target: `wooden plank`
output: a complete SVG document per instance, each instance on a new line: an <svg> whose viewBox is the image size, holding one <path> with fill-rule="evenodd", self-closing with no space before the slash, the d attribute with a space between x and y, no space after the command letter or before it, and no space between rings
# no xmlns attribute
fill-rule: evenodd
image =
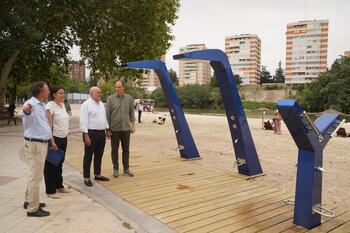
<svg viewBox="0 0 350 233"><path fill-rule="evenodd" d="M149 182L151 183L145 182L140 185L135 184L134 182L130 182L130 184L126 186L118 186L120 189L119 194L126 194L124 195L133 194L135 191L140 190L144 191L149 190L153 190L176 184L182 183L199 181L200 180L205 179L208 177L212 177L216 174L217 176L224 177L228 179L232 179L232 178L222 174L223 173L216 173L215 172L213 176L210 176L206 171L195 176L187 177L181 177L177 176L167 177L160 179L159 179L155 182Z"/></svg>
<svg viewBox="0 0 350 233"><path fill-rule="evenodd" d="M154 216L161 220L162 222L166 223L177 220L192 216L222 207L233 204L238 203L243 205L245 201L248 201L257 197L279 191L276 189L269 189L265 187L261 187L259 188L253 189L236 194L225 197L214 201L193 205L183 208L158 214Z"/></svg>
<svg viewBox="0 0 350 233"><path fill-rule="evenodd" d="M322 224L316 228L312 229L309 231L307 232L313 233L317 233L328 232L340 226L345 224L350 221L350 213L348 212L343 212L341 215L337 214L337 216L335 218L331 219L327 222Z"/></svg>
<svg viewBox="0 0 350 233"><path fill-rule="evenodd" d="M179 232L188 232L198 230L199 228L206 229L207 226L212 226L216 224L221 221L229 221L238 222L243 220L250 216L250 217L284 206L283 199L284 201L285 196L281 195L283 196L272 197L258 205L259 202L255 202L255 200L251 200L251 202L245 203L245 206L238 206L234 204L229 206L229 211L225 211L209 217L202 219L199 218L195 219L192 218L194 221L188 224L174 228ZM169 226L173 226L170 223ZM212 230L215 228L211 229Z"/></svg>
<svg viewBox="0 0 350 233"><path fill-rule="evenodd" d="M155 198L150 197L150 198L137 201L135 201L135 203L142 204L152 205L152 203L155 205L162 202L174 200L185 199L189 197L191 197L195 194L200 194L208 192L209 193L213 192L216 190L220 190L224 189L229 186L231 187L237 184L237 185L240 184L235 181L229 180L225 180L223 181L217 182L214 184L205 184L201 186L190 189L192 190L187 189L185 190L180 194L176 194L175 196L171 194L167 194L163 195L160 197Z"/></svg>
<svg viewBox="0 0 350 233"><path fill-rule="evenodd" d="M189 196L187 195L192 195L193 191L200 191L205 190L212 187L222 187L232 181L229 180L224 181L217 182L214 184L206 184L199 187L194 188L190 190L191 189L188 189L182 190L182 193L171 193L163 194L162 196L154 197L152 196L143 198L143 199L133 201L133 203L138 203L136 204L142 203L146 203L150 201L163 200L161 199L170 198L174 198L175 196L179 196L179 198Z"/></svg>
<svg viewBox="0 0 350 233"><path fill-rule="evenodd" d="M214 204L216 202L222 198L223 198L227 199L236 194L241 192L258 188L263 186L254 185L250 185L248 186L244 186L239 189L232 189L229 191L217 194L217 195L206 197L199 198L188 201L180 202L176 203L172 205L166 205L159 208L150 210L146 209L145 210L150 213L153 214L158 214L182 208L183 207L187 207L195 205L202 203L205 203L210 202Z"/></svg>
<svg viewBox="0 0 350 233"><path fill-rule="evenodd" d="M187 181L196 180L202 177L207 177L208 173L204 171L203 172L199 171L196 175L188 176L183 176L182 174L176 175L172 174L168 175L164 175L163 174L161 178L156 178L149 180L148 179L142 180L141 179L134 181L133 179L129 179L129 183L119 184L119 183L117 179L111 181L114 185L118 185L119 191L119 193L124 193L133 192L134 190L141 189L153 189L167 185L181 182L182 181ZM216 173L219 174L221 173Z"/></svg>
<svg viewBox="0 0 350 233"><path fill-rule="evenodd" d="M254 198L254 200L250 200L242 203L237 203L233 205L229 205L209 211L204 212L200 214L192 216L182 219L170 222L169 221L169 226L173 227L174 228L182 226L196 222L202 220L211 221L211 217L213 217L223 213L234 211L239 214L243 214L247 212L247 207L252 208L259 208L267 205L271 203L271 198L274 198L274 200L283 200L286 198L290 197L289 194L285 194L284 192L280 191L261 196Z"/></svg>
<svg viewBox="0 0 350 233"><path fill-rule="evenodd" d="M331 228L335 225L336 225L333 221L336 219L334 218L322 218L321 220L322 224L311 230L316 230L321 228L319 227L324 227L325 229L327 228ZM294 223L293 226L285 231L283 232L296 232L300 233L302 232L306 232L311 231L308 229L303 227L297 226ZM347 212L339 209L333 209L336 215L336 218L338 218L342 215L346 213ZM323 232L328 232L326 231L320 231Z"/></svg>
<svg viewBox="0 0 350 233"><path fill-rule="evenodd" d="M163 201L158 201L158 203L150 205L146 203L142 205L138 205L140 206L147 211L155 210L160 208L173 206L179 204L184 203L188 204L193 201L199 201L199 199L203 200L207 200L215 198L222 196L226 196L229 193L239 192L242 189L247 187L258 186L256 185L252 185L244 182L242 183L235 183L234 186L235 187L233 190L232 186L227 188L221 187L220 189L216 188L214 188L198 191L193 191L191 196L190 196L185 199L176 197L171 200L167 199L166 201L162 200Z"/></svg>
<svg viewBox="0 0 350 233"><path fill-rule="evenodd" d="M349 233L350 231L350 222L348 222L346 223L342 225L341 225L333 230L329 231L332 233Z"/></svg>
<svg viewBox="0 0 350 233"><path fill-rule="evenodd" d="M216 233L231 232L233 232L239 230L260 222L274 217L290 211L294 208L293 207L289 205L285 205L284 203L280 203L283 205L281 207L258 215L253 216L247 215L244 217L248 218L242 221L232 223L232 220L230 219L226 221L221 221L214 224L213 223L213 228L218 229L210 232Z"/></svg>
<svg viewBox="0 0 350 233"><path fill-rule="evenodd" d="M291 211L286 212L280 215L274 217L257 223L248 227L246 227L240 230L234 232L245 233L249 233L260 232L265 229L270 228L270 227L280 223L284 222L293 218L293 209L291 209Z"/></svg>
<svg viewBox="0 0 350 233"><path fill-rule="evenodd" d="M166 156L138 151L132 153L130 167L136 173L134 178L121 176L108 182L100 182L103 186L144 211L152 215L179 232L231 232L236 231L245 233L254 232L305 232L309 230L293 225L293 206L286 206L283 201L292 195L283 191L261 185L254 181L255 177L249 181L247 177L234 172L225 172L214 169L206 164L206 160L186 161L176 155ZM322 219L323 223L309 232L350 232L350 213L335 209L338 213L335 219ZM109 157L104 156L103 161L103 174L112 174L113 168ZM76 156L68 159L70 164L82 173L81 156Z"/></svg>
<svg viewBox="0 0 350 233"><path fill-rule="evenodd" d="M124 195L125 194L119 194L126 197L131 201L142 199L145 197L150 196L157 197L167 193L171 193L175 192L180 193L184 190L199 187L204 184L211 182L223 180L228 179L228 177L224 175L216 175L210 176L210 174L209 174L205 177L203 177L197 180L192 181L184 183L180 182L177 184L175 184L156 189L143 191L142 189L140 190L135 191L135 193L128 194Z"/></svg>

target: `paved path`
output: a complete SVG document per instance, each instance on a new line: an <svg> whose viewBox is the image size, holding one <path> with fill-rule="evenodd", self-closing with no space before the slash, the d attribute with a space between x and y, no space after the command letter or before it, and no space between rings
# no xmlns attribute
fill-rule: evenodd
<svg viewBox="0 0 350 233"><path fill-rule="evenodd" d="M17 126L3 127L0 128L0 221L0 232L40 232L44 233L55 232L72 232L76 233L85 232L104 232L109 233L113 232L124 233L135 232L128 223L120 219L114 214L92 199L74 189L71 189L72 193L66 194L62 194L62 198L54 200L46 197L43 182L41 186L41 201L44 201L47 205L46 209L51 212L51 216L43 218L27 218L26 212L23 208L23 200L28 169L25 165L19 158L17 154L18 150L22 144L22 125ZM76 120L72 125L72 131L77 130Z"/></svg>

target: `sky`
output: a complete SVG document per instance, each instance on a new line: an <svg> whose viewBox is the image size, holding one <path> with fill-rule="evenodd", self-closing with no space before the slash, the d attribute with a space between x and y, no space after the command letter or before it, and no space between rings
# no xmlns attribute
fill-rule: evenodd
<svg viewBox="0 0 350 233"><path fill-rule="evenodd" d="M343 55L345 50L350 50L350 0L181 0L181 5L176 23L172 28L172 32L175 37L166 55L166 62L168 69L172 68L173 70L178 71L178 61L173 60L171 56L178 53L180 47L195 43L204 43L209 48L224 49L224 42L225 36L239 34L257 34L261 40L261 64L267 66L267 69L273 72L281 59L284 68L285 58L285 47L286 39L285 35L287 23L295 22L303 20L324 19L329 19L328 66L330 66L339 55ZM78 48L74 48L71 53L73 58L79 59L79 52Z"/></svg>

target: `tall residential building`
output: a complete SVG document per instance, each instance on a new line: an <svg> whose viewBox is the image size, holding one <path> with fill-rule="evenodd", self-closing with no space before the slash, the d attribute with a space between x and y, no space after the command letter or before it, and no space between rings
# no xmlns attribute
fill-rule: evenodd
<svg viewBox="0 0 350 233"><path fill-rule="evenodd" d="M297 83L307 83L317 79L319 75L327 70L327 58L328 36L328 20L311 20L309 21L302 21L287 24L286 41L286 59L285 82L290 84Z"/></svg>
<svg viewBox="0 0 350 233"><path fill-rule="evenodd" d="M344 54L344 56L350 57L350 51L345 51Z"/></svg>
<svg viewBox="0 0 350 233"><path fill-rule="evenodd" d="M191 84L195 84L204 85L210 83L211 75L211 67L208 61L190 60L179 60L179 85L182 86ZM191 44L184 47L180 48L180 53L184 53L192 51L207 49L205 45L206 44Z"/></svg>
<svg viewBox="0 0 350 233"><path fill-rule="evenodd" d="M229 36L225 37L225 52L229 60L233 74L240 76L242 80L242 85L255 85L259 83L260 79L261 55L261 42L260 38L256 35L252 34L241 34L239 35Z"/></svg>
<svg viewBox="0 0 350 233"><path fill-rule="evenodd" d="M86 81L85 76L85 66L84 62L82 62L72 61L68 66L68 73L72 80L77 81Z"/></svg>
<svg viewBox="0 0 350 233"><path fill-rule="evenodd" d="M143 78L140 84L139 83L139 87L141 87L145 89L150 92L154 91L156 88L160 86L160 82L158 77L154 70L145 70L143 74ZM165 55L164 55L159 59L164 62L165 62Z"/></svg>

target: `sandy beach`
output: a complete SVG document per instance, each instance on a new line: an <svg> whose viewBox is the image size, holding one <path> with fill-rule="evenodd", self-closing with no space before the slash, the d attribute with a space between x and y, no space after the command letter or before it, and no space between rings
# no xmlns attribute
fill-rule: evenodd
<svg viewBox="0 0 350 233"><path fill-rule="evenodd" d="M254 180L254 182L259 182L281 188L282 189L294 192L295 188L297 155L297 148L285 125L282 123L282 135L277 135L272 132L261 129L261 119L249 118L248 120L255 144L265 175ZM234 159L233 149L225 116L202 115L186 114L187 119L198 149L201 157L201 163L206 166L225 171L238 171L233 167ZM324 152L324 166L325 172L323 178L323 204L329 204L333 206L345 209L350 209L350 182L348 177L350 177L350 138L346 138L334 137L328 144ZM151 113L143 113L142 119L143 123L137 125L136 133L132 135L131 142L131 153L141 152L154 153L159 155L159 159L165 156L179 156L179 153L175 149L177 145L171 121L168 113L163 112L155 114ZM69 138L68 155L76 156L83 155L83 146L80 133L74 133ZM160 116L166 116L166 121L164 125L159 125L151 122ZM105 152L104 156L110 157L110 142L108 141L105 148ZM79 113L78 108L74 108L73 113L74 117L78 117ZM131 159L130 164L134 163Z"/></svg>

